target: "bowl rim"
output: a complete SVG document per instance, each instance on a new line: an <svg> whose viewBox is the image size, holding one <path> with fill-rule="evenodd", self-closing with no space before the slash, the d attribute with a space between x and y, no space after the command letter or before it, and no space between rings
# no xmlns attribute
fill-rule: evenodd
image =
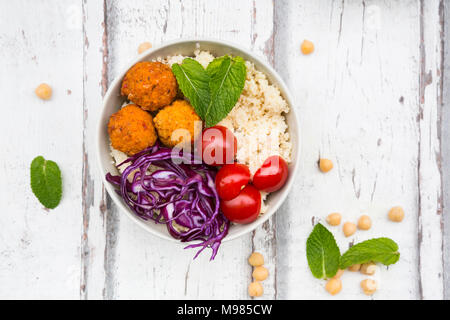
<svg viewBox="0 0 450 320"><path fill-rule="evenodd" d="M200 50L203 42L227 47L245 53L250 61L262 65L269 71L270 75L265 75L276 81L284 99L286 100L290 108L289 112L293 115L289 128L291 136L294 130L297 137L297 144L293 148L292 161L289 165L291 170L289 174L292 178L288 179L287 185L283 189L280 197L274 205L270 206L266 213L265 213L252 223L246 225L247 227L232 235L227 234L221 242L224 243L238 238L254 230L272 217L284 202L291 190L296 177L300 161L300 134L299 121L294 106L292 95L287 85L281 77L265 58L253 52L249 49L232 42L211 38L199 37L197 38L186 38L175 40L165 42L158 46L153 47L134 58L122 68L113 81L109 84L108 89L103 98L102 103L102 109L98 115L96 135L96 149L97 165L101 175L103 184L109 195L115 204L125 215L139 226L148 232L160 238L182 245L186 244L170 236L168 231L166 235L149 228L146 221L136 216L126 205L116 192L113 186L107 182L105 176L108 171L103 165L101 155L103 147L101 137L104 129L103 114L107 103L113 94L112 88L116 87L117 83L121 81L127 71L135 64L141 61L147 61L152 54L167 47L187 43L200 44Z"/></svg>

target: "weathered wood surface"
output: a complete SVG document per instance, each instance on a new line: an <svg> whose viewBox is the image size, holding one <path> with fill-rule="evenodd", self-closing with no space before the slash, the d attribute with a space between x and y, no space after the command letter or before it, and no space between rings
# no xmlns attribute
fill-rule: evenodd
<svg viewBox="0 0 450 320"><path fill-rule="evenodd" d="M447 1L368 1L207 0L57 1L0 1L0 91L5 100L4 116L0 118L2 156L0 194L0 298L137 299L189 298L246 299L252 272L245 259L254 249L263 252L271 275L264 283L266 299L329 299L322 282L312 277L306 263L305 242L314 222L322 221L329 212L340 211L345 220L355 221L362 212L373 218L373 229L346 239L339 228L332 228L342 251L351 243L377 236L389 236L399 243L402 256L399 263L376 274L381 286L372 299L426 299L450 297L449 266L449 154L448 103L448 61L444 43L450 43L443 18L450 15ZM210 263L206 254L192 262L193 252L150 235L122 216L105 192L97 168L95 150L96 121L101 110L102 96L119 71L135 56L139 42L150 41L154 47L166 41L184 37L210 37L232 41L251 49L271 62L286 81L294 96L301 127L301 167L292 193L274 218L251 234L223 245L215 261ZM61 205L53 211L44 211L31 193L28 178L29 163L38 154L59 162L64 178L64 196ZM359 287L362 275L347 273L343 276L344 287L338 298L366 299ZM33 94L34 87L45 81L54 87L54 96L50 102L40 102ZM405 207L406 218L400 225L387 221L387 210L395 204ZM320 155L332 159L336 168L326 176L318 172L316 162ZM311 56L303 56L298 49L304 38L315 42L316 50Z"/></svg>
<svg viewBox="0 0 450 320"><path fill-rule="evenodd" d="M446 124L450 123L450 111L448 107L450 103L450 59L446 58L444 60L443 79L442 106L441 121L441 153L442 159L441 166L443 190L442 194L443 204L443 228L444 244L443 248L444 254L444 298L450 300L450 236L450 215L447 211L450 206L450 162L445 159L450 159L450 148L448 147L450 144L450 126L446 125ZM448 19L443 19L444 23L444 30L450 30L450 20L447 18L450 17L450 6L446 1L444 8L444 16ZM450 42L450 32L445 32L443 36L444 38L444 57L450 57L450 50L449 46Z"/></svg>
<svg viewBox="0 0 450 320"><path fill-rule="evenodd" d="M0 55L1 65L0 88L4 101L0 118L2 155L1 168L0 200L2 211L0 218L0 297L5 298L78 298L80 290L80 233L82 222L82 150L83 114L82 107L83 95L82 22L79 1L43 1L31 6L29 1L2 2L0 13ZM29 186L29 165L37 154L57 161L64 177L64 196L59 208L47 212L34 197ZM38 101L34 94L35 87L42 82L49 82L55 87L53 99L47 102Z"/></svg>

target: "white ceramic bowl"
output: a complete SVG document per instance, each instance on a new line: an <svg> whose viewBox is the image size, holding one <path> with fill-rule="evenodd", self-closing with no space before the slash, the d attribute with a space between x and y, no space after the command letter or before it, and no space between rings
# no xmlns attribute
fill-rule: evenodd
<svg viewBox="0 0 450 320"><path fill-rule="evenodd" d="M191 57L199 44L201 49L209 51L215 56L222 56L226 54L239 56L254 63L256 68L266 74L271 83L276 84L290 107L290 111L286 116L293 148L292 155L292 161L289 165L289 174L286 184L278 191L270 194L267 201L269 210L252 223L243 225L231 225L228 235L222 241L228 241L252 231L271 217L284 201L293 184L299 164L299 128L292 97L285 83L268 62L243 48L233 44L219 40L201 39L190 39L174 41L147 51L132 60L111 84L104 98L103 109L98 123L97 144L98 163L103 177L104 184L109 194L118 207L122 210L124 214L140 226L151 233L167 240L180 242L170 236L165 225L156 224L152 221L144 221L134 214L123 201L121 197L115 192L114 188L105 178L106 173L119 174L114 164L110 152L110 145L107 127L110 116L117 111L126 99L120 95L121 82L128 69L138 62L179 54Z"/></svg>

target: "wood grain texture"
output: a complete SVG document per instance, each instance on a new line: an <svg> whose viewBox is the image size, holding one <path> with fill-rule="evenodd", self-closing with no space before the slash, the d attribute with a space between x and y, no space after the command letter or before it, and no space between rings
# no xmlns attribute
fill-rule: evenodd
<svg viewBox="0 0 450 320"><path fill-rule="evenodd" d="M0 92L3 98L3 114L0 118L0 129L2 152L0 171L2 178L0 185L0 200L2 211L0 215L0 298L45 299L55 298L66 299L75 299L79 297L80 271L80 234L82 219L81 193L83 112L83 51L81 9L79 1L53 1L40 1L31 6L29 1L1 1L0 18ZM29 167L32 159L39 155L57 162L62 172L63 182L63 196L60 205L55 210L45 210L32 193L29 184ZM41 101L34 95L34 90L41 82L48 82L53 88L53 97L48 101Z"/></svg>
<svg viewBox="0 0 450 320"><path fill-rule="evenodd" d="M343 289L338 297L342 299L450 299L450 177L449 76L450 72L448 20L450 4L446 0L360 1L338 0L301 1L297 0L180 0L28 1L21 0L0 2L0 90L8 110L0 120L2 155L0 194L0 298L127 299L248 299L247 286L251 279L251 270L246 258L255 250L264 253L271 277L264 282L266 299L332 299L323 288L326 282L312 278L306 262L305 241L313 226L331 212L341 212L345 221L355 221L363 213L371 215L373 228L345 239L339 227L330 228L343 252L352 244L372 237L389 236L400 245L401 259L397 264L375 273L381 288L371 297L363 296L359 286L362 275L348 272L343 275ZM152 236L124 217L105 192L97 167L95 151L96 123L108 85L137 53L137 46L145 40L155 45L183 37L210 37L235 42L266 58L277 69L292 91L301 127L301 166L290 196L274 217L252 233L223 245L215 261L209 262L208 252L192 261L195 252ZM30 191L28 177L29 164L37 154L56 161L62 170L64 193L60 206L53 211L45 211ZM34 97L34 89L40 82L47 82L55 89L52 100L44 102ZM387 212L393 205L402 205L407 217L397 225L387 220ZM321 174L317 168L318 157L331 158L336 166L329 174ZM314 42L316 49L310 56L301 55L299 48L303 38Z"/></svg>
<svg viewBox="0 0 450 320"><path fill-rule="evenodd" d="M253 1L252 6L253 7L251 25L251 50L256 53L263 55L274 67L274 39L275 35L274 22L274 1L270 0L264 1ZM277 299L278 292L277 283L276 226L277 212L272 217L261 226L252 232L252 252L259 252L264 255L265 265L269 272L269 277L264 282L264 294L262 298L267 299ZM252 281L251 279L246 281Z"/></svg>
<svg viewBox="0 0 450 320"><path fill-rule="evenodd" d="M442 298L442 282L435 280L442 276L442 245L439 210L440 178L436 156L438 141L436 110L436 90L439 80L435 73L440 57L436 57L438 21L437 1L429 1L423 10L427 16L422 19L421 3L414 1L390 2L370 1L334 1L331 7L329 1L303 2L289 1L276 8L276 32L275 64L295 94L302 133L302 163L298 181L284 207L285 212L277 216L279 287L284 289L279 298L328 298L318 287L324 283L307 276L308 270L304 252L306 236L315 222L322 221L331 212L342 212L345 221L355 221L363 213L370 215L373 221L373 228L346 239L339 228L332 228L343 252L353 243L376 236L389 236L399 243L402 259L395 265L376 274L381 286L372 299L419 298ZM348 273L343 276L344 288L339 297L357 299L364 298L359 287L360 275ZM400 225L387 221L387 211L394 205L403 205L407 217ZM425 70L434 76L433 84L424 89L420 81L423 69L422 52L418 49L420 43L428 55ZM335 164L335 170L325 175L317 171L316 162L319 157L331 158ZM317 50L310 56L302 56L297 48L304 38L314 40ZM422 102L418 94L431 95ZM303 290L297 290L298 283L302 283Z"/></svg>
<svg viewBox="0 0 450 320"><path fill-rule="evenodd" d="M83 104L83 160L82 193L83 226L81 240L81 270L80 299L102 299L106 294L105 283L108 271L105 267L105 256L107 252L107 225L108 211L106 207L106 197L99 170L97 166L96 151L96 138L98 118L102 109L102 99L106 89L105 77L106 59L107 58L105 44L106 30L104 10L106 4L102 1L90 1L84 0L80 3L82 7L83 37L83 91L84 95Z"/></svg>
<svg viewBox="0 0 450 320"><path fill-rule="evenodd" d="M447 18L450 17L450 1L444 1L444 17L443 21L444 25L444 62L442 78L443 82L441 124L441 145L442 167L441 169L443 181L443 190L442 194L443 204L443 216L444 220L443 226L444 244L443 248L444 254L444 298L448 300L450 299L450 160L450 147L449 149L450 141L450 71L450 33L447 31L450 30L450 20Z"/></svg>
<svg viewBox="0 0 450 320"><path fill-rule="evenodd" d="M442 44L443 34L442 16L443 12L442 1L420 1L419 5L420 23L420 63L419 86L419 111L417 119L419 136L418 175L418 232L420 285L419 290L420 297L426 299L442 299L444 295L443 280L442 198L441 157L440 132L442 100L443 42Z"/></svg>

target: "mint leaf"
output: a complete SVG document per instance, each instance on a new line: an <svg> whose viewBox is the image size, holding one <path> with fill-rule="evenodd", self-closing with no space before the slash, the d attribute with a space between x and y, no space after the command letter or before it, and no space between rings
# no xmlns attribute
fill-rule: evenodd
<svg viewBox="0 0 450 320"><path fill-rule="evenodd" d="M62 182L60 169L56 163L50 160L46 160L41 156L37 156L32 162L30 167L31 189L40 202L47 208L52 209L58 205L61 199L62 193Z"/></svg>
<svg viewBox="0 0 450 320"><path fill-rule="evenodd" d="M172 70L177 80L179 86L184 95L189 99L196 112L205 123L207 128L213 126L227 116L238 100L244 87L246 76L246 68L244 59L240 57L234 57L225 56L214 59L205 70L200 63L191 58L184 59L182 64L172 64Z"/></svg>
<svg viewBox="0 0 450 320"><path fill-rule="evenodd" d="M210 100L205 119L206 127L210 127L213 126L225 118L232 109L238 100L244 87L246 76L246 68L244 59L240 57L236 57L232 58L228 56L225 56L215 59L209 64L206 70L210 77L210 81L209 85L211 94L211 100Z"/></svg>
<svg viewBox="0 0 450 320"><path fill-rule="evenodd" d="M182 92L189 100L197 114L205 121L205 118L210 101L210 92L209 83L210 79L209 75L199 62L191 58L186 58L181 65L177 64L172 64L172 70L177 80L179 86Z"/></svg>
<svg viewBox="0 0 450 320"><path fill-rule="evenodd" d="M355 264L361 264L371 262L378 262L387 265L394 264L399 260L400 254L398 251L398 245L392 240L388 238L375 238L357 244L353 246L346 252L342 256L340 262L340 268L344 269Z"/></svg>
<svg viewBox="0 0 450 320"><path fill-rule="evenodd" d="M309 266L312 273L316 278L330 278L336 275L339 268L340 252L333 235L322 224L318 223L314 228L307 240L306 247L306 253Z"/></svg>

